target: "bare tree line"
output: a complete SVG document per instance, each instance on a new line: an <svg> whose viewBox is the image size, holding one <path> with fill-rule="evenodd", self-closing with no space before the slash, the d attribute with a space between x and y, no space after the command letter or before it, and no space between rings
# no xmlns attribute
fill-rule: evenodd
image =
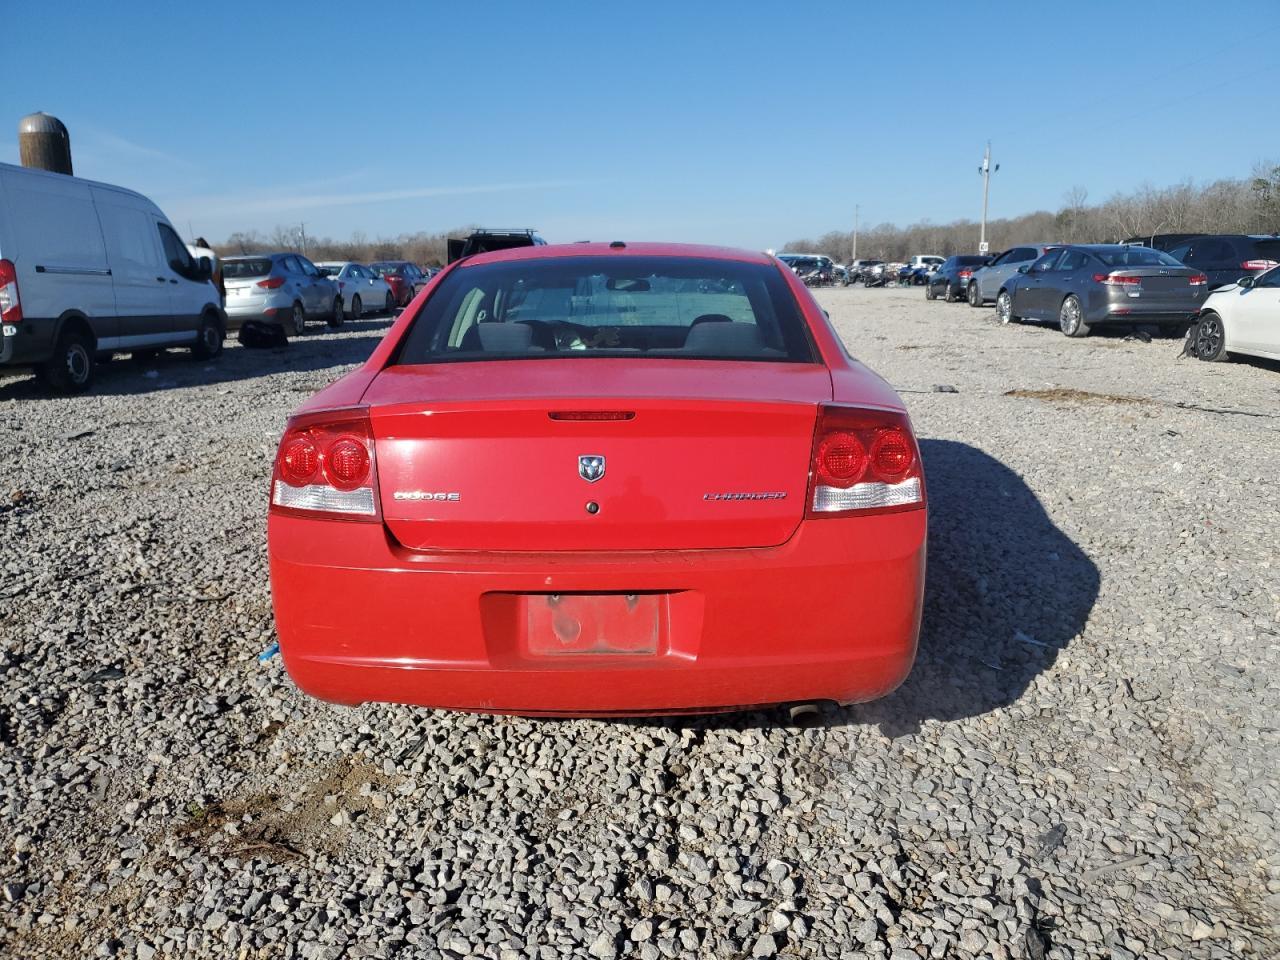
<svg viewBox="0 0 1280 960"><path fill-rule="evenodd" d="M475 227L467 226L440 233L420 232L370 240L363 232L356 232L346 241L305 235L299 225L277 226L269 235L253 231L232 233L224 242L213 245L215 250L222 257L271 252L290 251L303 253L312 260L352 261L366 263L385 260L405 260L424 266L443 266L447 257L447 239L467 236Z"/></svg>
<svg viewBox="0 0 1280 960"><path fill-rule="evenodd" d="M1057 212L1042 210L1016 217L988 221L987 234L992 253L1019 244L1045 242L1113 242L1139 236L1168 233L1274 233L1280 231L1280 166L1259 164L1250 178L1220 180L1201 185L1188 181L1161 189L1145 185L1130 193L1118 194L1099 204L1089 205L1087 189L1077 186L1066 193ZM887 222L858 232L857 257L901 261L919 253L948 255L977 252L980 228L977 220L964 219L941 225L926 221L902 227ZM817 239L800 239L786 243L784 251L823 253L842 263L852 258L852 232L831 231Z"/></svg>

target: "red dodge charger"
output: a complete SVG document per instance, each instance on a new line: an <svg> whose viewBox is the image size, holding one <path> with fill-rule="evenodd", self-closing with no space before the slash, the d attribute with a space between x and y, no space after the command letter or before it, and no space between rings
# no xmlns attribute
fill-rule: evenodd
<svg viewBox="0 0 1280 960"><path fill-rule="evenodd" d="M463 710L554 715L616 715L714 711L759 705L866 701L892 691L911 670L920 624L926 541L925 485L918 447L902 401L881 378L850 357L810 293L784 264L760 254L697 246L616 243L521 247L455 262L417 296L363 366L311 398L290 418L273 466L268 527L273 602L284 663L304 692L335 702L391 701Z"/></svg>

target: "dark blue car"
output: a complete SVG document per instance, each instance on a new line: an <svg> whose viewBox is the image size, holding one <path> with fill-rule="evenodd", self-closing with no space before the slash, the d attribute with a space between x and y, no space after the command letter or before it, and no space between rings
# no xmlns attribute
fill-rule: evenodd
<svg viewBox="0 0 1280 960"><path fill-rule="evenodd" d="M957 255L947 258L934 274L929 277L926 286L926 299L933 300L941 295L948 303L964 299L966 289L970 279L975 271L991 262L991 257L983 255Z"/></svg>

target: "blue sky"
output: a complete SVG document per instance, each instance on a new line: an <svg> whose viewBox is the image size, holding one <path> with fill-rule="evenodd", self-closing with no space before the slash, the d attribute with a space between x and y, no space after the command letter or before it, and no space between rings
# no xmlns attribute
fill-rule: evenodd
<svg viewBox="0 0 1280 960"><path fill-rule="evenodd" d="M223 4L39 3L15 0L6 9L0 96L0 161L17 162L16 120L38 108L59 116L70 128L77 174L134 188L155 199L179 227L220 240L232 231L306 222L309 235L387 235L463 225L536 226L550 240L667 239L763 248L849 226L857 203L863 224L977 217L982 200L977 166L987 137L1002 168L992 180L991 217L1059 206L1067 189L1084 186L1092 202L1141 185L1248 175L1256 161L1279 161L1280 22L1251 6L1207 18L1201 4L1074 4L1064 20L1027 5L943 4L912 16L882 4L677 3Z"/></svg>

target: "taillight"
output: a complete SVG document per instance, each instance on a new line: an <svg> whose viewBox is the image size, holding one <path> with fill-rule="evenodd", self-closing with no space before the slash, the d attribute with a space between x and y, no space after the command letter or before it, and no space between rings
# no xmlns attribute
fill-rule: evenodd
<svg viewBox="0 0 1280 960"><path fill-rule="evenodd" d="M285 282L285 277L270 277L258 282L256 285L262 288L269 289L276 289L282 286Z"/></svg>
<svg viewBox="0 0 1280 960"><path fill-rule="evenodd" d="M337 284L339 291L345 290L345 281L339 281Z"/></svg>
<svg viewBox="0 0 1280 960"><path fill-rule="evenodd" d="M271 510L275 512L336 519L378 521L380 517L376 488L376 462L373 436L366 408L352 408L302 415L291 419L279 446L272 476Z"/></svg>
<svg viewBox="0 0 1280 960"><path fill-rule="evenodd" d="M1192 286L1200 286L1207 285L1207 275L1203 274L1194 274L1188 278L1188 284Z"/></svg>
<svg viewBox="0 0 1280 960"><path fill-rule="evenodd" d="M969 270L960 270L958 273L958 278L964 279L971 278L973 274L973 270Z"/></svg>
<svg viewBox="0 0 1280 960"><path fill-rule="evenodd" d="M1102 283L1108 285L1126 286L1133 285L1141 285L1141 277L1110 274L1093 274L1092 279L1096 282Z"/></svg>
<svg viewBox="0 0 1280 960"><path fill-rule="evenodd" d="M0 323L7 325L15 325L21 322L23 315L15 265L9 260L0 258Z"/></svg>
<svg viewBox="0 0 1280 960"><path fill-rule="evenodd" d="M1252 259L1241 262L1241 268L1246 270L1255 271L1267 270L1280 264L1280 261L1265 259Z"/></svg>
<svg viewBox="0 0 1280 960"><path fill-rule="evenodd" d="M806 515L811 518L887 513L922 508L925 501L923 474L919 453L907 415L898 413L825 405L820 408L812 449L810 487Z"/></svg>

